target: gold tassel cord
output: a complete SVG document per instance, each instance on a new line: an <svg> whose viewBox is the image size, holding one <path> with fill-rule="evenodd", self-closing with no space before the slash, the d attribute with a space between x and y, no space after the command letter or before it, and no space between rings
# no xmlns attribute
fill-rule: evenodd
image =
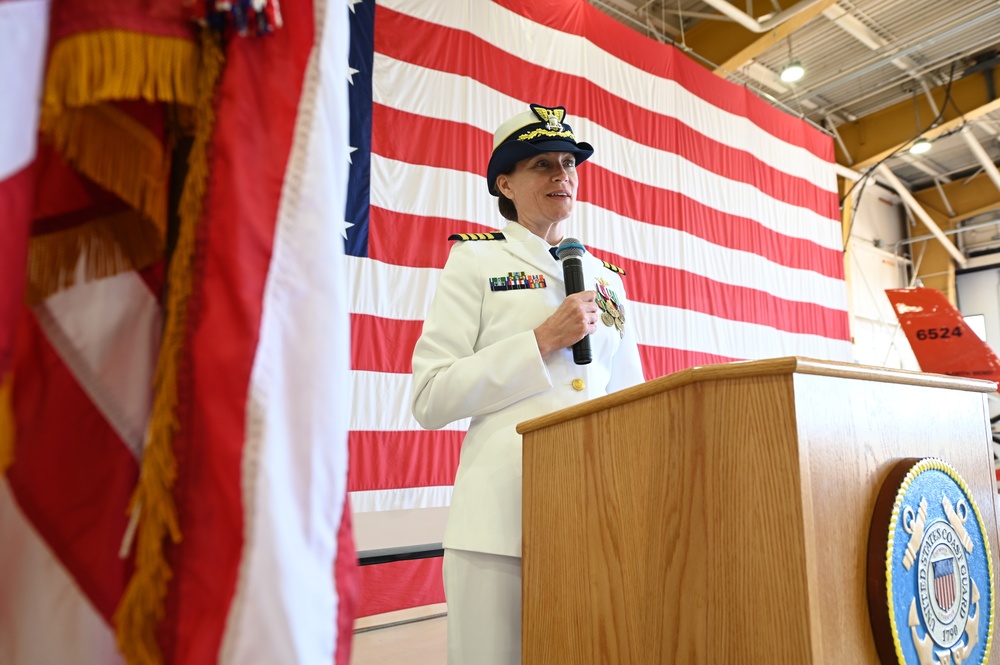
<svg viewBox="0 0 1000 665"><path fill-rule="evenodd" d="M8 371L0 380L0 476L2 476L14 461L16 432L13 411L12 397L13 379L13 374Z"/></svg>
<svg viewBox="0 0 1000 665"><path fill-rule="evenodd" d="M156 372L154 401L138 485L130 503L130 511L140 510L135 569L114 617L119 647L130 665L158 664L162 662L162 653L157 642L156 628L165 615L164 603L172 573L163 553L167 536L176 544L181 537L173 491L177 470L172 441L177 432L178 372L186 337L187 307L192 288L197 226L200 221L209 172L207 152L215 120L214 93L224 65L221 36L206 27L202 32L202 51L196 106L196 132L189 160L189 167L179 208L180 225L177 243L169 268L165 327Z"/></svg>

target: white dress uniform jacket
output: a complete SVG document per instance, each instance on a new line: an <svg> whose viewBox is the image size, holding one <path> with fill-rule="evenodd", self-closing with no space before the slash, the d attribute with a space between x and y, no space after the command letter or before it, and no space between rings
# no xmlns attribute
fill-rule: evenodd
<svg viewBox="0 0 1000 665"><path fill-rule="evenodd" d="M443 544L447 548L521 557L522 438L514 428L520 422L637 384L644 379L622 277L588 252L583 257L585 288L596 291L601 279L622 305L626 321L621 334L617 328L599 323L597 332L591 335L592 363L576 366L569 347L542 358L532 331L553 313L566 296L561 264L550 253L548 244L515 222L503 228L504 240L460 241L452 248L413 355L412 412L424 428L437 429L464 418L472 418L463 444ZM518 273L544 276L545 287L491 292L490 279Z"/></svg>

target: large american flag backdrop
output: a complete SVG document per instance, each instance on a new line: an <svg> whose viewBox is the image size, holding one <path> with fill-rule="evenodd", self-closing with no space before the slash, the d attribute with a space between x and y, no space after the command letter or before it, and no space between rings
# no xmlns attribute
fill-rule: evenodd
<svg viewBox="0 0 1000 665"><path fill-rule="evenodd" d="M349 437L351 460L349 490L358 522L369 512L447 506L466 421L437 432L422 431L408 411L411 352L448 253L450 232L490 231L504 225L483 178L495 127L530 103L565 106L577 136L595 145L595 154L580 170L579 202L569 229L598 256L623 267L647 379L701 364L792 355L847 361L851 354L832 140L828 136L760 100L752 92L718 78L673 47L639 36L581 0L351 0L351 168L344 228L349 278L343 295L350 300L354 404ZM439 575L439 563L420 561L367 571L367 613L441 598L439 590L413 578Z"/></svg>

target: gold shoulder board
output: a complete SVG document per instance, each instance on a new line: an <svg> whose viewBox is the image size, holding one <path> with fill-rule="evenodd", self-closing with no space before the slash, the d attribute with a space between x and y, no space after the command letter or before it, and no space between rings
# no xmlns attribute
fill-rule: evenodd
<svg viewBox="0 0 1000 665"><path fill-rule="evenodd" d="M606 261L602 261L604 267L610 270L623 276L627 273L621 268L617 266Z"/></svg>
<svg viewBox="0 0 1000 665"><path fill-rule="evenodd" d="M492 232L488 233L467 233L453 234L449 236L448 240L472 241L481 240L504 240L504 235L499 232Z"/></svg>

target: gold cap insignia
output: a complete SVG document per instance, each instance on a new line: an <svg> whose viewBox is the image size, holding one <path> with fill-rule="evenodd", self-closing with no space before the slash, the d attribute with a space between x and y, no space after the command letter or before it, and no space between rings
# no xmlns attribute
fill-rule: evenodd
<svg viewBox="0 0 1000 665"><path fill-rule="evenodd" d="M564 107L547 108L533 103L530 108L542 121L546 123L546 129L551 131L558 132L563 130L562 122L565 116L566 112Z"/></svg>

